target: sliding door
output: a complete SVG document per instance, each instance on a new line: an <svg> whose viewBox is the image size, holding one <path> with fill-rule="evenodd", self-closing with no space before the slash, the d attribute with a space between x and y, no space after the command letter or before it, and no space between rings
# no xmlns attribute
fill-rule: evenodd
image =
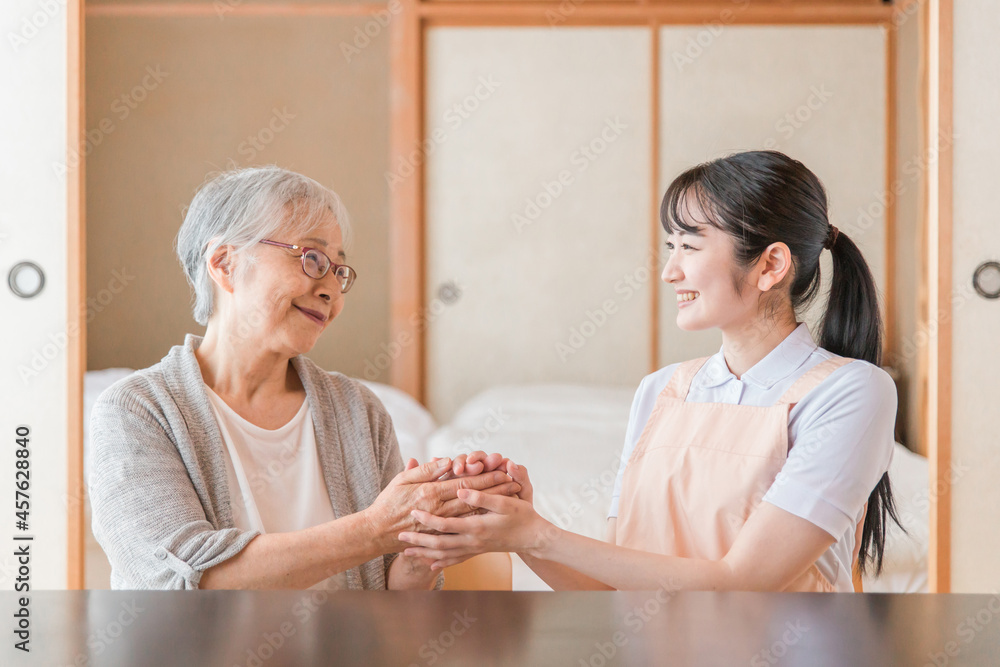
<svg viewBox="0 0 1000 667"><path fill-rule="evenodd" d="M650 290L657 271L649 256L650 217L651 35L645 28L436 28L427 33L425 133L426 140L427 402L438 419L447 419L466 400L487 386L511 383L560 382L635 385L648 370L651 329Z"/></svg>

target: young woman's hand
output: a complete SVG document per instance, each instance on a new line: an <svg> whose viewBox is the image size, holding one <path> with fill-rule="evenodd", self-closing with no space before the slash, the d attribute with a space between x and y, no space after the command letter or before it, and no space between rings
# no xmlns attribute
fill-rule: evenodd
<svg viewBox="0 0 1000 667"><path fill-rule="evenodd" d="M533 488L529 478L527 468L516 464L508 459L506 465L506 469L508 476L520 485L521 489L517 494L517 497L533 505Z"/></svg>
<svg viewBox="0 0 1000 667"><path fill-rule="evenodd" d="M445 459L414 466L412 462L387 485L369 507L362 511L374 538L386 553L402 550L406 545L398 543L396 536L402 531L416 531L424 529L410 513L415 509L446 517L461 516L475 509L457 496L460 490L472 489L485 494L513 495L521 490L520 485L513 481L505 472L500 470L444 481L438 479L451 468L452 460Z"/></svg>
<svg viewBox="0 0 1000 667"><path fill-rule="evenodd" d="M483 515L451 518L438 516L422 510L414 510L411 515L426 528L442 534L407 531L398 534L399 541L413 546L405 548L404 555L435 560L431 568L438 569L458 563L474 555L489 552L522 552L531 553L541 548L555 528L539 516L530 503L519 498L488 494L463 488L457 495L470 506L487 510Z"/></svg>

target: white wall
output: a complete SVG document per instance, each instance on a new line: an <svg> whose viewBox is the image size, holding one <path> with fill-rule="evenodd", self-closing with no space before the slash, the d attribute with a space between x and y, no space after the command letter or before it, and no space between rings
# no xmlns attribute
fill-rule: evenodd
<svg viewBox="0 0 1000 667"><path fill-rule="evenodd" d="M0 334L0 406L0 497L4 513L0 525L0 589L13 590L18 567L14 557L13 535L31 535L31 589L64 589L67 583L67 366L66 362L67 310L66 261L67 209L66 162L67 128L67 34L65 2L42 5L34 0L7 0L0 5L0 32L4 37L0 55L0 79L4 93L0 105L0 247L0 313L4 314ZM30 530L14 529L15 470L15 430L18 425L30 426ZM7 286L7 275L13 265L22 260L36 261L46 273L46 286L40 295L28 301L14 296Z"/></svg>
<svg viewBox="0 0 1000 667"><path fill-rule="evenodd" d="M1000 377L1000 302L970 295L972 275L977 265L984 260L1000 260L1000 224L996 221L1000 205L1000 189L996 185L1000 157L1000 41L1000 14L995 3L987 0L964 0L954 3L954 197L953 220L954 245L953 286L956 296L952 325L953 346L952 513L952 591L957 592L995 592L1000 589L1000 416L995 388Z"/></svg>

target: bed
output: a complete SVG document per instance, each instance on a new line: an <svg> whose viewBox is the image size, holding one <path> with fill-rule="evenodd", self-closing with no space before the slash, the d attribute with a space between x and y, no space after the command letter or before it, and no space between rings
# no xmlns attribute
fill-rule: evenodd
<svg viewBox="0 0 1000 667"><path fill-rule="evenodd" d="M404 460L412 457L422 462L433 456L453 456L479 449L503 453L528 468L535 491L535 506L544 517L576 533L602 539L633 395L635 388L557 384L491 386L463 404L447 424L438 425L429 411L404 392L384 384L365 382L385 405L392 418ZM906 534L893 525L888 532L884 573L879 579L864 579L865 592L927 592L928 580L928 461L897 443L890 471L898 509ZM85 424L96 396L113 382L133 372L129 368L87 372L85 379ZM89 528L89 505L87 519L88 588L107 588L107 563ZM512 585L514 590L550 590L533 572L514 555ZM89 476L89 438L85 428L85 475Z"/></svg>

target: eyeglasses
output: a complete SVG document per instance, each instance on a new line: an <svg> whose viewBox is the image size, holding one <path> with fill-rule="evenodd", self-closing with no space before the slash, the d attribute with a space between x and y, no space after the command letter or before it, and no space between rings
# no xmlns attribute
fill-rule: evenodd
<svg viewBox="0 0 1000 667"><path fill-rule="evenodd" d="M303 272L308 276L317 280L322 279L332 267L342 293L348 292L357 277L356 271L349 266L335 263L323 252L316 248L304 247L296 245L281 243L265 239L260 241L260 243L293 250L301 250L301 259Z"/></svg>

